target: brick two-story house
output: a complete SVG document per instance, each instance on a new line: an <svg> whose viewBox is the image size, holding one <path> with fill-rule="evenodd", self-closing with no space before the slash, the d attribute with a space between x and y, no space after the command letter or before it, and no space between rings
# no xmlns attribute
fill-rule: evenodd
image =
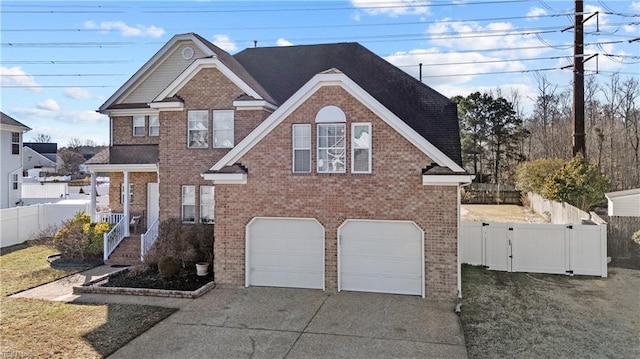
<svg viewBox="0 0 640 359"><path fill-rule="evenodd" d="M347 43L246 49L232 56L194 33L176 35L98 110L110 116L111 142L105 162L89 165L90 172L111 172L110 206L115 210L147 212L150 222L180 216L185 223L214 222L214 273L217 284L272 286L365 291L451 297L459 290L458 233L459 211L459 186L471 179L461 166L457 111L454 103L356 43Z"/></svg>

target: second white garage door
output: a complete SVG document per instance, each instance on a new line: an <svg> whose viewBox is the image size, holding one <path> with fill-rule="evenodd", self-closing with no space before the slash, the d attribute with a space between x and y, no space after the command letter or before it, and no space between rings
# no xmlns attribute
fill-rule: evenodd
<svg viewBox="0 0 640 359"><path fill-rule="evenodd" d="M246 250L246 285L303 288L324 289L324 228L316 219L280 218L255 218L247 225Z"/></svg>
<svg viewBox="0 0 640 359"><path fill-rule="evenodd" d="M423 231L413 222L401 221L347 220L339 229L338 233L340 242L338 251L339 261L339 279L338 290L345 290L399 294L424 295L424 258Z"/></svg>

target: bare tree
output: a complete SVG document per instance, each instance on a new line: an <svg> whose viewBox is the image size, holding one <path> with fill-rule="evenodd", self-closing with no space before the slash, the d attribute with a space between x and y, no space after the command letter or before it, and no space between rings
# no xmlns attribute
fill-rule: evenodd
<svg viewBox="0 0 640 359"><path fill-rule="evenodd" d="M51 136L46 134L40 133L33 137L32 141L38 143L47 143L51 142Z"/></svg>

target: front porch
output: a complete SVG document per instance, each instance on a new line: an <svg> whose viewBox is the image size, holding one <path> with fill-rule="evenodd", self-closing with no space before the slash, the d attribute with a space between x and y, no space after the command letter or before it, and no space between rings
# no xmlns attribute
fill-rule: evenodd
<svg viewBox="0 0 640 359"><path fill-rule="evenodd" d="M124 213L98 213L96 216L98 222L107 222L114 225L110 232L104 234L104 239L103 259L107 265L135 265L140 263L144 258L144 256L154 243L158 236L158 232L159 222L157 218L148 227L146 222L144 212L132 212L128 215Z"/></svg>

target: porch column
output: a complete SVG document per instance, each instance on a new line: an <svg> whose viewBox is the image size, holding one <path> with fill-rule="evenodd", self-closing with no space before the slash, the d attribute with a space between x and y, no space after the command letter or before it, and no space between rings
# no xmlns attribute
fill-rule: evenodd
<svg viewBox="0 0 640 359"><path fill-rule="evenodd" d="M124 198L123 209L125 220L125 225L124 234L126 238L130 236L129 228L130 218L130 197L129 172L125 170L123 174L124 176L124 181L123 186Z"/></svg>
<svg viewBox="0 0 640 359"><path fill-rule="evenodd" d="M91 213L91 222L95 224L98 220L98 218L96 210L97 198L96 177L96 173L92 172L91 175L91 205L90 209Z"/></svg>

